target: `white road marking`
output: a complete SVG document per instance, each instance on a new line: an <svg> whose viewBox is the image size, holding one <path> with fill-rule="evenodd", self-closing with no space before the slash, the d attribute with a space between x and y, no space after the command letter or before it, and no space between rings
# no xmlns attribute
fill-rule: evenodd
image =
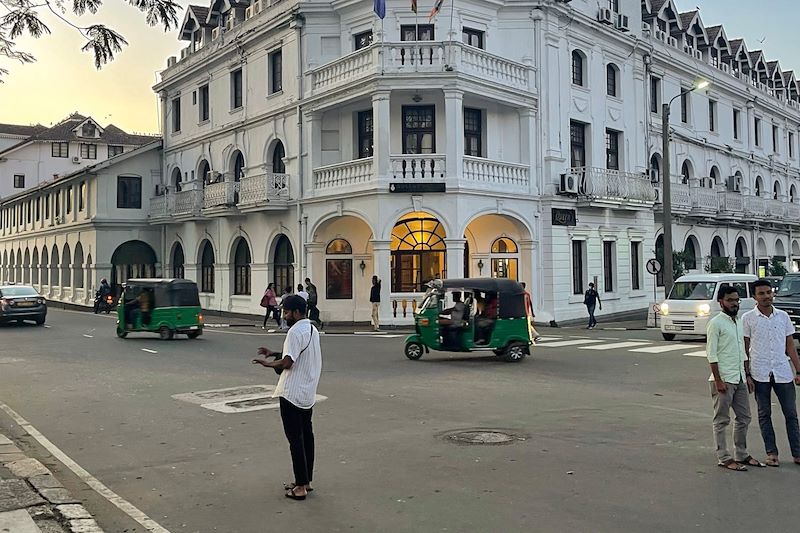
<svg viewBox="0 0 800 533"><path fill-rule="evenodd" d="M632 352L649 353L662 353L672 351L683 350L687 349L686 345L680 345L671 344L669 345L662 345L631 349L632 350L628 350Z"/></svg>
<svg viewBox="0 0 800 533"><path fill-rule="evenodd" d="M608 344L597 345L580 347L580 349L587 350L608 350L620 348L625 348L641 346L646 345L651 343L647 342L641 342L629 341L627 342L620 342Z"/></svg>
<svg viewBox="0 0 800 533"><path fill-rule="evenodd" d="M603 342L599 340L585 339L576 339L574 340L570 340L554 342L547 342L538 346L541 347L545 347L549 348L554 347L577 346L577 345L598 343Z"/></svg>
<svg viewBox="0 0 800 533"><path fill-rule="evenodd" d="M703 357L703 358L707 357L707 355L706 350L703 350L699 351L692 352L686 353L682 355L688 356L697 357Z"/></svg>
<svg viewBox="0 0 800 533"><path fill-rule="evenodd" d="M563 337L545 336L539 336L541 337L537 340L537 344L539 342L549 342L559 340Z"/></svg>
<svg viewBox="0 0 800 533"><path fill-rule="evenodd" d="M171 533L129 502L118 495L80 466L56 446L25 419L4 403L0 401L0 408L4 411L22 428L83 481L99 494L150 532L157 533Z"/></svg>
<svg viewBox="0 0 800 533"><path fill-rule="evenodd" d="M44 325L45 328L51 328L51 326L49 325Z"/></svg>
<svg viewBox="0 0 800 533"><path fill-rule="evenodd" d="M93 336L92 335L84 334L83 333L83 337L88 338L93 338Z"/></svg>
<svg viewBox="0 0 800 533"><path fill-rule="evenodd" d="M145 352L153 354L157 354L158 352L154 350L144 348L140 349Z"/></svg>

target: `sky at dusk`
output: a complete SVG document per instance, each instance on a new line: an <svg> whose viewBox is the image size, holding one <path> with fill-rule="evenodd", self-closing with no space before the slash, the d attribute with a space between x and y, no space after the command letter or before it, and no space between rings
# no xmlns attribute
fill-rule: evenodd
<svg viewBox="0 0 800 533"><path fill-rule="evenodd" d="M123 0L107 0L97 16L84 16L79 19L82 26L98 20L121 33L130 42L114 62L97 72L91 55L80 51L84 41L76 31L58 22L51 16L42 16L53 33L38 40L27 37L18 39L18 48L32 53L39 59L35 64L21 65L0 57L0 65L11 71L0 85L0 122L24 124L38 123L52 124L75 111L92 116L103 125L111 122L130 132L155 133L159 132L157 99L151 88L157 81L157 72L165 67L167 57L178 53L187 44L177 40L176 32L164 33L163 28L146 26L143 14ZM704 25L724 24L729 39L744 37L749 50L763 48L768 60L779 59L782 68L800 73L800 48L795 27L800 17L800 0L674 0L680 11L689 11L699 5ZM420 1L420 11L428 10L424 5L433 1ZM184 7L189 0L177 0Z"/></svg>

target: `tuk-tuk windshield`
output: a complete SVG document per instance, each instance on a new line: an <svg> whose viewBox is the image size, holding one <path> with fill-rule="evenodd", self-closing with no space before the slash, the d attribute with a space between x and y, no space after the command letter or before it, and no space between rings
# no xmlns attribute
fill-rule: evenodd
<svg viewBox="0 0 800 533"><path fill-rule="evenodd" d="M170 291L171 295L172 305L178 307L199 307L200 303L198 291L196 285L188 284L182 284L174 287L173 291Z"/></svg>

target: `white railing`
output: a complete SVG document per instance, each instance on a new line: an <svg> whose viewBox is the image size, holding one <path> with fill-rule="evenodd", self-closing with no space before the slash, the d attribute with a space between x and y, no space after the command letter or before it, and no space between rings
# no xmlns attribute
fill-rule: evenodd
<svg viewBox="0 0 800 533"><path fill-rule="evenodd" d="M500 162L476 157L464 156L463 161L464 168L463 173L464 178L468 180L500 185L527 186L529 182L530 172L529 166L520 164Z"/></svg>
<svg viewBox="0 0 800 533"><path fill-rule="evenodd" d="M401 72L442 71L446 65L446 53L443 42L427 41L408 41L397 43L384 43L383 47L386 58L382 67L391 72Z"/></svg>
<svg viewBox="0 0 800 533"><path fill-rule="evenodd" d="M579 196L591 200L606 200L644 202L654 202L656 198L656 191L651 182L642 174L631 173L594 167L579 167L570 169L570 174L579 177Z"/></svg>
<svg viewBox="0 0 800 533"><path fill-rule="evenodd" d="M236 198L239 188L239 182L231 181L225 181L206 185L204 191L203 208L209 208L236 204Z"/></svg>
<svg viewBox="0 0 800 533"><path fill-rule="evenodd" d="M150 198L150 205L149 216L152 218L161 218L168 217L172 211L170 208L170 204L167 194Z"/></svg>
<svg viewBox="0 0 800 533"><path fill-rule="evenodd" d="M375 73L380 60L378 56L379 48L374 45L354 52L316 69L311 72L312 91L318 91L345 84L369 74Z"/></svg>
<svg viewBox="0 0 800 533"><path fill-rule="evenodd" d="M272 201L289 199L289 175L281 173L262 173L260 174L243 177L240 184L239 195L239 205L248 205L264 203Z"/></svg>
<svg viewBox="0 0 800 533"><path fill-rule="evenodd" d="M446 159L444 154L403 154L401 155L390 155L390 162L392 177L394 179L435 180L442 180L445 176L445 161Z"/></svg>
<svg viewBox="0 0 800 533"><path fill-rule="evenodd" d="M320 167L314 170L314 185L316 189L335 188L337 187L348 186L370 182L373 178L373 158L364 158L361 159Z"/></svg>
<svg viewBox="0 0 800 533"><path fill-rule="evenodd" d="M763 217L767 215L766 200L765 198L754 196L744 196L744 204L745 212L752 215L759 216Z"/></svg>
<svg viewBox="0 0 800 533"><path fill-rule="evenodd" d="M203 190L187 190L168 195L172 198L172 213L176 215L180 215L199 214L203 206Z"/></svg>
<svg viewBox="0 0 800 533"><path fill-rule="evenodd" d="M738 193L728 192L719 193L719 206L720 212L732 213L741 215L744 210L744 200L742 195Z"/></svg>
<svg viewBox="0 0 800 533"><path fill-rule="evenodd" d="M800 224L800 205L793 203L786 203L786 218L787 220L796 224Z"/></svg>
<svg viewBox="0 0 800 533"><path fill-rule="evenodd" d="M765 210L764 214L769 217L775 219L782 219L786 217L787 209L787 204L780 200L772 199L766 199L765 202Z"/></svg>
<svg viewBox="0 0 800 533"><path fill-rule="evenodd" d="M529 90L531 82L530 73L532 69L528 66L489 53L481 49L460 43L453 43L456 58L455 65L456 70L475 75L481 78L495 81L503 85Z"/></svg>
<svg viewBox="0 0 800 533"><path fill-rule="evenodd" d="M719 202L718 193L712 189L700 187L693 187L691 190L692 208L712 211L716 212L719 208Z"/></svg>

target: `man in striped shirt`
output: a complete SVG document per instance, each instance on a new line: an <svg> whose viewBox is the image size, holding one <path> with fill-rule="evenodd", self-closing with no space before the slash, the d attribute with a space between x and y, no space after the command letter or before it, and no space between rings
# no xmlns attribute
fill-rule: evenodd
<svg viewBox="0 0 800 533"><path fill-rule="evenodd" d="M285 339L282 352L274 352L264 347L258 349L259 355L266 356L262 359L254 359L252 363L273 369L281 375L273 395L280 398L280 411L286 437L289 443L295 479L293 483L286 485L286 497L295 500L304 500L309 492L313 490L311 486L314 462L314 436L312 426L312 412L322 368L322 362L319 333L306 317L307 302L302 296L292 295L285 298L282 303L283 317L290 328ZM265 357L275 357L275 361L269 361Z"/></svg>

